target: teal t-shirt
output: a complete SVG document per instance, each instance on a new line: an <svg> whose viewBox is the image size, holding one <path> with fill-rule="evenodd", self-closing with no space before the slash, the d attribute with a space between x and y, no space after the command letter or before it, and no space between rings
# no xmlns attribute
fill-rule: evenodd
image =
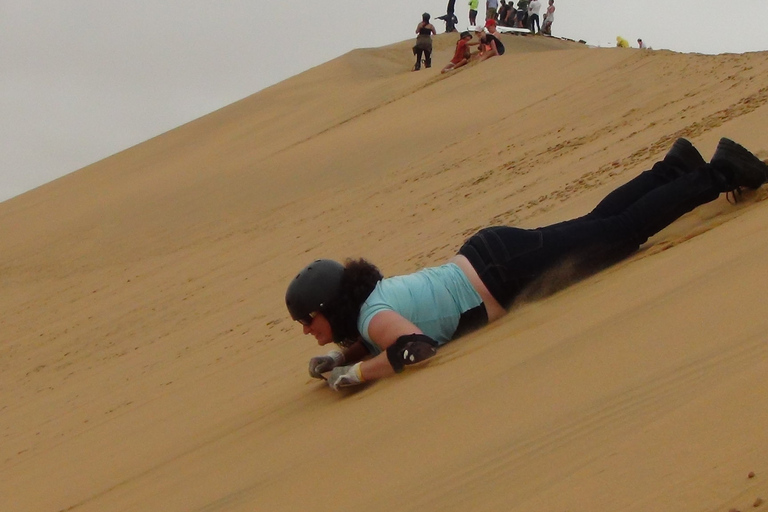
<svg viewBox="0 0 768 512"><path fill-rule="evenodd" d="M372 319L377 313L387 310L395 311L421 329L423 333L436 341L441 345L449 341L455 332L462 313L482 304L482 299L461 269L453 262L441 266L427 268L412 274L387 278L380 281L361 307L357 326L369 351L374 355L382 351L371 339L368 333L368 328Z"/></svg>

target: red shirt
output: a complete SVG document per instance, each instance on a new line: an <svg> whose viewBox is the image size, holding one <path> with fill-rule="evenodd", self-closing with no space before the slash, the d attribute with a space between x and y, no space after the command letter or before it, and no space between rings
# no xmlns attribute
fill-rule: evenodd
<svg viewBox="0 0 768 512"><path fill-rule="evenodd" d="M457 42L455 54L451 62L455 64L466 58L467 45L467 41L465 39L461 39Z"/></svg>

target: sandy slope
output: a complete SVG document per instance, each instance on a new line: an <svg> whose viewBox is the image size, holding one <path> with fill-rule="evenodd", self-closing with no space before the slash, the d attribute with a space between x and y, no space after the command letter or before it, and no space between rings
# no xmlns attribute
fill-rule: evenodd
<svg viewBox="0 0 768 512"><path fill-rule="evenodd" d="M553 39L504 36L509 54L441 77L438 70L450 57L453 38L440 35L434 69L409 74L411 41L384 48L356 51L66 177L0 205L0 510L23 511L541 510L718 511L751 509L758 497L768 500L768 321L764 298L768 283L768 210L761 190L734 207L722 198L673 224L632 259L543 301L522 306L503 320L445 348L427 366L349 394L335 394L306 375L306 360L319 351L287 317L282 301L286 282L313 257L368 256L389 276L444 261L474 229L494 222L534 226L584 213L605 193L656 161L678 135L691 138L709 158L720 136L728 135L768 158L768 53L709 56L586 47Z"/></svg>

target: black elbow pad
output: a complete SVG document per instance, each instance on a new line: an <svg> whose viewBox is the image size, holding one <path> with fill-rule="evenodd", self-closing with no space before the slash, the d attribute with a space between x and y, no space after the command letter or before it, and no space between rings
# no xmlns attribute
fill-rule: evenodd
<svg viewBox="0 0 768 512"><path fill-rule="evenodd" d="M388 360L396 373L402 372L405 366L421 362L435 355L438 344L434 339L422 334L410 334L401 336L386 351Z"/></svg>

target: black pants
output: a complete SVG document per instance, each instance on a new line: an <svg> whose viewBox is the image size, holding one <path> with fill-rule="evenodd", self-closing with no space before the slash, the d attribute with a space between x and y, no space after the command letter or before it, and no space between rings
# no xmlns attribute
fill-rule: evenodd
<svg viewBox="0 0 768 512"><path fill-rule="evenodd" d="M529 18L529 29L532 33L536 33L536 31L534 27L535 26L537 27L539 32L541 31L539 20L539 15L537 14L531 14Z"/></svg>
<svg viewBox="0 0 768 512"><path fill-rule="evenodd" d="M523 293L533 296L542 295L558 289L583 276L615 263L635 251L650 237L687 212L716 198L727 189L721 174L709 165L687 173L665 162L658 162L655 166L609 194L588 214L579 218L532 230L502 226L485 228L466 241L458 253L467 257L491 293L506 309Z"/></svg>
<svg viewBox="0 0 768 512"><path fill-rule="evenodd" d="M422 56L423 56L426 69L431 67L431 50L425 50L418 48L414 48L414 53L416 56L416 62L414 68L415 70L419 70L421 67Z"/></svg>

